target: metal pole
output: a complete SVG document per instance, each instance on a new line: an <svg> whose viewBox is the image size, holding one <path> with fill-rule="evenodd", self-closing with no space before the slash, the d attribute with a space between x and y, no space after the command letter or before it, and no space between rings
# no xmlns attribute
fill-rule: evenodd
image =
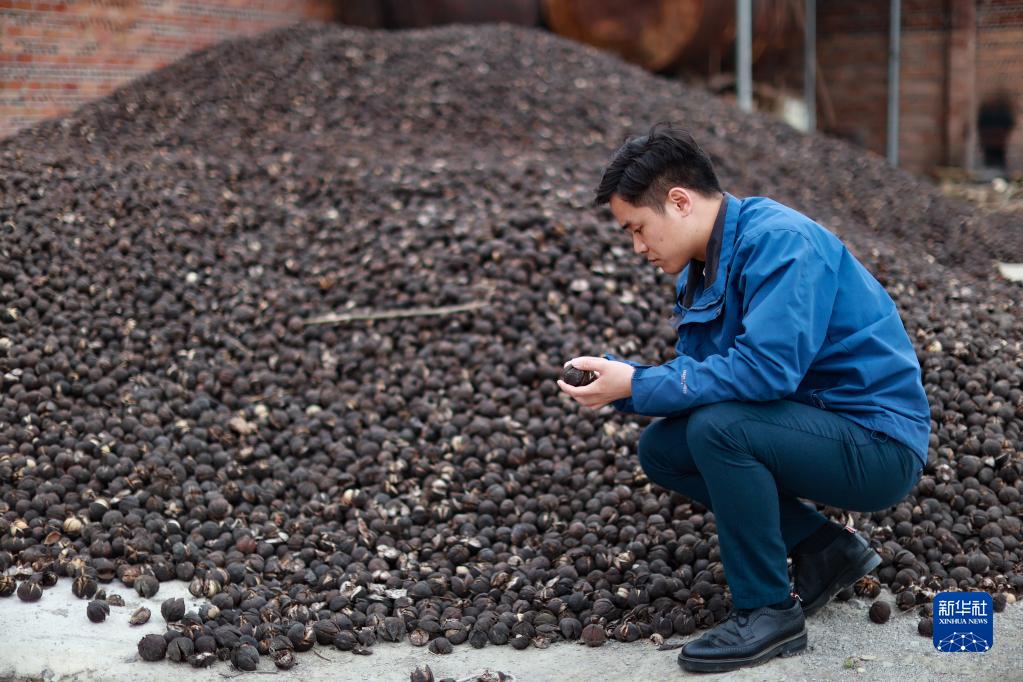
<svg viewBox="0 0 1023 682"><path fill-rule="evenodd" d="M816 110L816 0L805 0L804 25L804 100L807 116L807 131L812 132L817 129Z"/></svg>
<svg viewBox="0 0 1023 682"><path fill-rule="evenodd" d="M887 137L887 158L890 165L898 166L899 144L899 90L901 5L900 0L890 0L890 26L889 49L888 78Z"/></svg>
<svg viewBox="0 0 1023 682"><path fill-rule="evenodd" d="M738 106L744 111L752 111L752 76L751 59L752 13L751 6L752 0L736 0L737 24L736 61L737 97Z"/></svg>

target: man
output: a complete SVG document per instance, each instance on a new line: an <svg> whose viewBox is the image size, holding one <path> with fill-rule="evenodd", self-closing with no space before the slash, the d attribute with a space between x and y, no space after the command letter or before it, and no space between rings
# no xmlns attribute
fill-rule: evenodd
<svg viewBox="0 0 1023 682"><path fill-rule="evenodd" d="M667 273L676 275L676 359L654 367L603 356L571 359L576 368L597 372L597 381L578 388L559 381L559 387L582 405L595 409L611 403L620 410L664 418L649 425L639 441L639 461L650 480L712 509L734 608L727 619L682 649L678 662L689 671L724 671L803 651L807 638L804 619L880 563L880 558L854 529L834 523L799 498L851 510L874 511L899 503L917 482L927 457L930 416L916 355L890 296L833 234L800 213L767 198L738 199L722 191L709 158L688 133L662 124L645 136L630 139L616 152L597 189L597 204L607 203L639 254ZM790 587L786 557L792 554L795 594Z"/></svg>

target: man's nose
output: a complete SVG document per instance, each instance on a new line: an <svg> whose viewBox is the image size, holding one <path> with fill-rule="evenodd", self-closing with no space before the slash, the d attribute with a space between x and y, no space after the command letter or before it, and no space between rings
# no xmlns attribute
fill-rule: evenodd
<svg viewBox="0 0 1023 682"><path fill-rule="evenodd" d="M644 242L640 238L637 234L633 234L634 251L638 254L642 254L646 252L647 248Z"/></svg>

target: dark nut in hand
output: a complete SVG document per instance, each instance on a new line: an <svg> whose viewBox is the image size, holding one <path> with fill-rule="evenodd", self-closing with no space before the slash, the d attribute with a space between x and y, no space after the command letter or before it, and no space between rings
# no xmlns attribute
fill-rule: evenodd
<svg viewBox="0 0 1023 682"><path fill-rule="evenodd" d="M567 384L578 387L587 385L596 380L597 376L595 372L581 370L570 365L564 369L562 378Z"/></svg>

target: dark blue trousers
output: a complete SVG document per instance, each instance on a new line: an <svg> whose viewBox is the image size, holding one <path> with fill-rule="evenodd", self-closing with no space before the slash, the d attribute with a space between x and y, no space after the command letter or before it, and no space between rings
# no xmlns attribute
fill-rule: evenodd
<svg viewBox="0 0 1023 682"><path fill-rule="evenodd" d="M702 406L686 416L655 421L643 432L639 445L639 460L649 480L692 499L713 511L723 566L735 608L751 609L785 600L791 592L786 559L793 548L827 521L825 516L799 498L849 510L869 512L887 508L901 501L918 481L922 470L921 461L907 446L831 412L789 400L756 403L726 402Z"/></svg>

